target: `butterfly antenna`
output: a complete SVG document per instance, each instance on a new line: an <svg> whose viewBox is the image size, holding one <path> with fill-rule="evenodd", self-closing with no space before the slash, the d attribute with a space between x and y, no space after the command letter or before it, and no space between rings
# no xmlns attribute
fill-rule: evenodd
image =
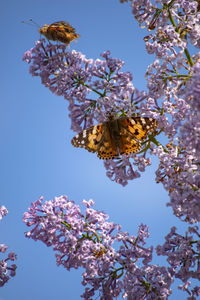
<svg viewBox="0 0 200 300"><path fill-rule="evenodd" d="M21 21L21 23L31 26L35 26L34 27L36 26L37 28L41 27L31 18L27 21Z"/></svg>
<svg viewBox="0 0 200 300"><path fill-rule="evenodd" d="M39 24L38 24L31 18L28 20L33 24L39 28L40 28Z"/></svg>

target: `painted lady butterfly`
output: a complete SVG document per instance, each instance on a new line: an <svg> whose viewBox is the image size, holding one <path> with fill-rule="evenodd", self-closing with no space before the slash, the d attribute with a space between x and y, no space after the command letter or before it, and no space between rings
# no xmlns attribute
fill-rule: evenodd
<svg viewBox="0 0 200 300"><path fill-rule="evenodd" d="M141 142L145 140L150 132L155 131L158 125L156 120L151 118L139 117L129 117L127 118L121 118L101 123L92 127L82 131L73 138L71 142L73 146L78 147L84 148L90 152L96 152L98 157L101 159L113 159L125 154L135 153L139 151L141 147Z"/></svg>
<svg viewBox="0 0 200 300"><path fill-rule="evenodd" d="M39 33L45 36L48 40L59 41L68 45L75 39L78 39L80 36L81 35L77 34L75 29L68 23L63 21L59 21L51 24L52 25L45 24L40 28L39 29Z"/></svg>

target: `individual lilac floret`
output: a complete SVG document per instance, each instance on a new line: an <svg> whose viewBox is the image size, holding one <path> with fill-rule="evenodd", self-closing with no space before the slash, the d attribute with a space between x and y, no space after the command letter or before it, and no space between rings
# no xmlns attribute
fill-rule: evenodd
<svg viewBox="0 0 200 300"><path fill-rule="evenodd" d="M32 58L32 52L33 51L30 50L26 51L23 57L23 61L24 60L28 63L30 63Z"/></svg>
<svg viewBox="0 0 200 300"><path fill-rule="evenodd" d="M0 209L0 219L1 221L2 217L7 215L8 211L6 207L5 206L1 206Z"/></svg>
<svg viewBox="0 0 200 300"><path fill-rule="evenodd" d="M84 268L82 285L85 286L85 291L81 297L85 299L92 299L98 290L103 299L113 299L123 294L132 297L137 294L141 295L141 299L159 299L156 297L167 297L171 292L170 286L173 281L170 274L166 268L157 266L151 265L153 247L146 248L146 239L149 235L148 231L148 227L142 224L139 228L137 236L131 236L126 232L121 231L121 226L108 221L108 216L104 213L93 209L94 201L92 200L82 202L85 207L85 213L81 213L81 208L72 201L68 200L66 196L61 196L49 201L44 202L42 197L30 205L29 211L24 214L24 221L31 229L26 233L26 237L41 241L48 246L52 246L56 256L57 266L61 265L68 270L80 267ZM118 250L114 249L115 245Z"/></svg>
<svg viewBox="0 0 200 300"><path fill-rule="evenodd" d="M8 262L11 261L15 261L17 258L16 254L13 252L9 252L11 253L8 253L6 258L0 260L0 287L2 287L10 278L15 276L16 274L16 270L17 266L15 264L9 265ZM5 216L8 212L5 206L2 206L0 209L0 221L4 215ZM8 248L5 244L0 244L0 253L6 253L6 252Z"/></svg>

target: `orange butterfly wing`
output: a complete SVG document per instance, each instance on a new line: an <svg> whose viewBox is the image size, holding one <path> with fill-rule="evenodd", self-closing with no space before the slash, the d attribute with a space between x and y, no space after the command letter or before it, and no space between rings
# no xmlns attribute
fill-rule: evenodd
<svg viewBox="0 0 200 300"><path fill-rule="evenodd" d="M157 127L157 121L151 118L137 117L133 118L123 118L101 123L85 130L76 135L72 140L72 145L76 147L80 147L84 148L90 152L96 152L98 157L101 159L113 159L119 157L119 155L126 155L131 153L135 153L139 151L141 147L141 142L145 140L150 132L154 132Z"/></svg>
<svg viewBox="0 0 200 300"><path fill-rule="evenodd" d="M133 118L129 117L130 118L126 118L118 119L118 125L120 133L120 136L121 140L119 144L119 151L121 155L126 154L135 153L139 151L141 147L141 142L145 140L149 134L151 132L156 130L157 126L157 122L155 119L149 118L137 117Z"/></svg>
<svg viewBox="0 0 200 300"><path fill-rule="evenodd" d="M47 39L55 41L59 41L68 45L72 40L77 39L79 38L79 34L77 34L75 29L68 23L63 21L57 21L59 22L55 22L50 25L46 24L42 26L39 30L40 33L44 35Z"/></svg>
<svg viewBox="0 0 200 300"><path fill-rule="evenodd" d="M105 122L94 126L81 132L74 137L71 142L73 146L78 147L84 148L90 152L96 152L98 157L101 159L112 159L119 156L116 148L115 147L112 143L110 135L107 126L107 122Z"/></svg>

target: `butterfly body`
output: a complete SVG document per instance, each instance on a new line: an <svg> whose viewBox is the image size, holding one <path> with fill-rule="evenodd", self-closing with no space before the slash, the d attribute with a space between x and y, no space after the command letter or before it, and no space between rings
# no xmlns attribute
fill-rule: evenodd
<svg viewBox="0 0 200 300"><path fill-rule="evenodd" d="M157 120L150 118L136 117L134 118L130 117L128 118L122 118L104 122L84 130L75 136L72 140L72 145L76 147L80 147L84 148L90 152L96 152L97 156L101 159L113 159L118 157L121 155L126 155L131 153L135 153L139 151L141 146L141 142L145 140L150 132L154 132L157 127Z"/></svg>
<svg viewBox="0 0 200 300"><path fill-rule="evenodd" d="M64 21L59 21L51 24L45 24L40 28L39 29L39 33L45 36L48 40L59 41L68 45L75 39L77 39L81 36L78 34L77 34L75 29L68 23Z"/></svg>

